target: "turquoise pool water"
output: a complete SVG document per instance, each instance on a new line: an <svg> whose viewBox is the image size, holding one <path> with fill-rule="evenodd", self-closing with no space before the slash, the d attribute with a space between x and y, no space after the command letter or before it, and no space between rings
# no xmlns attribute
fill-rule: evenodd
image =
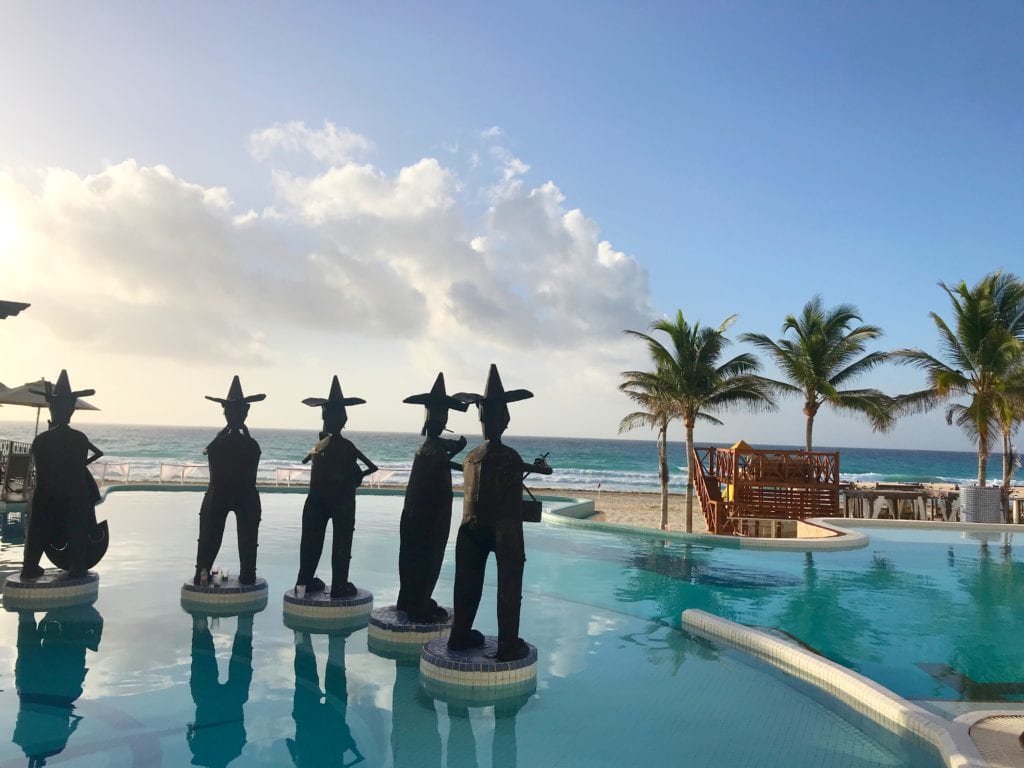
<svg viewBox="0 0 1024 768"><path fill-rule="evenodd" d="M860 531L871 538L867 547L858 550L806 553L757 551L634 540L629 568L623 571L619 546L605 548L606 574L624 573L625 579L615 591L615 600L629 604L628 610L678 628L681 610L699 608L741 623L781 630L825 656L863 674L908 699L921 700L992 702L1024 701L1024 539L1017 535L936 530L871 528Z"/></svg>
<svg viewBox="0 0 1024 768"><path fill-rule="evenodd" d="M843 648L853 666L878 659L877 670L897 670L892 679L917 680L877 644L904 642L923 626L938 626L938 618L908 621L907 608L884 609L870 591L897 595L917 612L938 595L935 616L988 591L1003 599L988 575L970 576L1006 567L1001 550L990 545L988 562L977 553L980 544L960 540L923 545L893 541L858 552L811 555L703 548L542 524L528 526L523 635L540 649L537 693L529 700L497 708L438 703L419 692L417 668L377 656L367 650L365 628L346 637L296 635L282 623L281 596L295 576L302 495L265 494L258 573L270 582L270 605L251 619L226 618L197 623L179 608L179 585L192 573L199 493L117 493L99 508L112 530L112 549L100 566L100 596L93 610L29 614L0 613L0 725L10 731L0 742L0 768L26 764L25 754L55 754L50 763L76 766L303 765L434 766L616 766L679 762L696 765L876 766L939 765L936 755L847 714L744 655L679 631L680 610L695 606L751 623L780 625L827 653ZM377 606L394 603L401 496L360 496L352 572L355 583L374 592ZM940 653L967 643L965 626L935 645L929 659L979 659ZM495 632L493 564L479 619L483 631ZM20 561L20 546L3 545L0 566L12 571ZM453 572L448 561L437 594L450 596ZM234 539L227 534L222 562L235 567ZM933 562L961 577L930 576ZM953 546L953 565L942 563Z"/></svg>

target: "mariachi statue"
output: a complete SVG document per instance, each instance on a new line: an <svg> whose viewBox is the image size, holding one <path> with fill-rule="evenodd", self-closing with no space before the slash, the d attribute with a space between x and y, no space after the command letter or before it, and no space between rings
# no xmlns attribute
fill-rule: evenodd
<svg viewBox="0 0 1024 768"><path fill-rule="evenodd" d="M46 397L51 417L49 429L38 435L32 443L31 450L37 478L21 574L22 578L39 578L44 572L39 563L44 551L54 564L76 576L82 576L104 556L109 541L106 523L96 524L95 506L100 500L97 484L86 466L104 455L84 434L71 428L69 424L78 397L94 394L94 390L71 391L67 371L62 370L55 385L44 382L45 390L32 392Z"/></svg>
<svg viewBox="0 0 1024 768"><path fill-rule="evenodd" d="M421 434L427 438L415 455L407 487L400 527L400 553L399 558L400 590L396 607L407 614L408 620L419 623L442 623L448 620L447 612L431 598L440 572L449 536L453 495L451 469L462 470L462 466L451 459L466 446L465 436L455 440L440 437L447 424L449 408L465 411L468 405L446 394L443 373L439 373L430 392L407 397L403 402L424 405L427 412Z"/></svg>
<svg viewBox="0 0 1024 768"><path fill-rule="evenodd" d="M464 461L464 516L457 536L453 623L447 646L453 650L464 650L484 645L483 634L472 628L481 597L487 558L494 551L498 573L497 617L498 621L498 648L496 657L500 662L525 658L529 652L528 646L519 636L522 578L525 559L523 532L522 481L527 473L551 474L552 470L542 457L529 464L524 463L518 453L500 441L510 421L507 404L532 397L532 393L522 389L505 392L496 366L491 364L484 395L460 395L460 399L477 405L484 441L467 455Z"/></svg>
<svg viewBox="0 0 1024 768"><path fill-rule="evenodd" d="M326 585L315 574L322 552L327 524L330 520L333 526L331 599L351 597L357 593L356 587L348 581L355 517L355 496L362 479L376 471L377 467L340 433L347 423L346 406L366 403L362 398L344 398L338 378L334 375L328 398L309 398L302 400L307 406L321 406L323 422L320 440L302 462L313 462L308 495L303 509L300 554L300 568L296 581L296 587L304 587L306 593L322 592ZM360 468L359 461L367 468Z"/></svg>
<svg viewBox="0 0 1024 768"><path fill-rule="evenodd" d="M222 404L226 426L203 451L208 457L210 478L208 490L204 496L200 513L200 527L194 583L201 584L210 574L221 545L228 512L235 512L239 553L239 583L252 586L256 581L256 563L261 506L259 494L256 487L258 464L261 453L259 445L250 435L245 422L251 403L265 400L266 394L244 396L238 375L232 381L226 399L206 395L206 399Z"/></svg>

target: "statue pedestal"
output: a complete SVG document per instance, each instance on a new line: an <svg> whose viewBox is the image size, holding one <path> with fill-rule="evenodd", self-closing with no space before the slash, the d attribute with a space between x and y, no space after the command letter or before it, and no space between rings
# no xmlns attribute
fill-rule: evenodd
<svg viewBox="0 0 1024 768"><path fill-rule="evenodd" d="M449 617L445 622L435 623L419 623L408 621L406 612L398 610L394 605L374 610L370 616L367 641L368 649L375 654L386 658L399 660L419 658L424 643L437 639L446 639L450 631L452 610L447 608Z"/></svg>
<svg viewBox="0 0 1024 768"><path fill-rule="evenodd" d="M44 610L94 603L98 596L99 576L93 572L87 572L84 576L73 577L66 571L52 568L46 569L43 576L31 579L23 579L20 574L12 574L5 580L3 592L3 605L7 611L35 610Z"/></svg>
<svg viewBox="0 0 1024 768"><path fill-rule="evenodd" d="M190 581L183 584L181 591L181 606L186 612L203 614L209 616L230 616L245 613L256 613L266 607L268 600L268 590L267 583L264 579L257 577L255 584L249 585L240 584L236 576L233 575L220 584L196 585Z"/></svg>
<svg viewBox="0 0 1024 768"><path fill-rule="evenodd" d="M497 637L486 636L484 646L464 651L450 651L444 639L430 641L423 648L420 661L420 683L425 692L434 698L453 703L483 705L527 698L535 692L538 654L535 646L528 644L529 654L522 660L504 662L487 656L497 652Z"/></svg>
<svg viewBox="0 0 1024 768"><path fill-rule="evenodd" d="M293 589L286 592L283 600L284 622L290 629L311 632L350 631L365 626L372 610L373 594L367 590L358 589L355 595L342 598L331 598L330 593L331 586L327 585L324 591L308 594L300 598Z"/></svg>

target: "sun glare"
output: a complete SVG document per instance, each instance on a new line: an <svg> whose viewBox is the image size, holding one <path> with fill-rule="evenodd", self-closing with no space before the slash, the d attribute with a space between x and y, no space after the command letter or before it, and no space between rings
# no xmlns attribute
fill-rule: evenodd
<svg viewBox="0 0 1024 768"><path fill-rule="evenodd" d="M7 205L0 205L0 260L10 256L19 235L19 226L15 210L11 207Z"/></svg>

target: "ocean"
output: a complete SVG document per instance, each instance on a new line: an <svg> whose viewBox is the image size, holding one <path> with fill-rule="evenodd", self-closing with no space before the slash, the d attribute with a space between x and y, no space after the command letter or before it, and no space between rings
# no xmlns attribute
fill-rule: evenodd
<svg viewBox="0 0 1024 768"><path fill-rule="evenodd" d="M535 437L510 434L505 442L520 452L526 462L544 453L555 472L551 477L534 477L533 485L570 490L651 491L659 490L657 447L654 440ZM89 424L75 423L105 455L100 461L109 463L112 474L124 471L116 465L131 464L131 480L160 479L162 469L165 480L176 474L188 477L205 477L203 470L185 469L181 465L206 465L202 450L216 434L217 427L185 427ZM937 482L966 483L976 479L977 457L973 452L924 451L816 446L816 450L840 452L841 479L845 481L893 482ZM418 434L350 431L343 433L381 469L393 472L382 485L397 485L406 483L414 454L423 439ZM252 434L262 447L260 480L271 483L286 471L300 469L302 459L318 438L312 430L253 429ZM686 474L685 445L681 442L669 442L670 490L685 492ZM33 423L0 423L0 438L31 441L34 427ZM990 480L1001 473L1001 456L994 453L989 462ZM468 450L480 440L476 435L467 435ZM796 446L770 446L758 444L756 448L800 448ZM698 447L708 445L697 439Z"/></svg>

